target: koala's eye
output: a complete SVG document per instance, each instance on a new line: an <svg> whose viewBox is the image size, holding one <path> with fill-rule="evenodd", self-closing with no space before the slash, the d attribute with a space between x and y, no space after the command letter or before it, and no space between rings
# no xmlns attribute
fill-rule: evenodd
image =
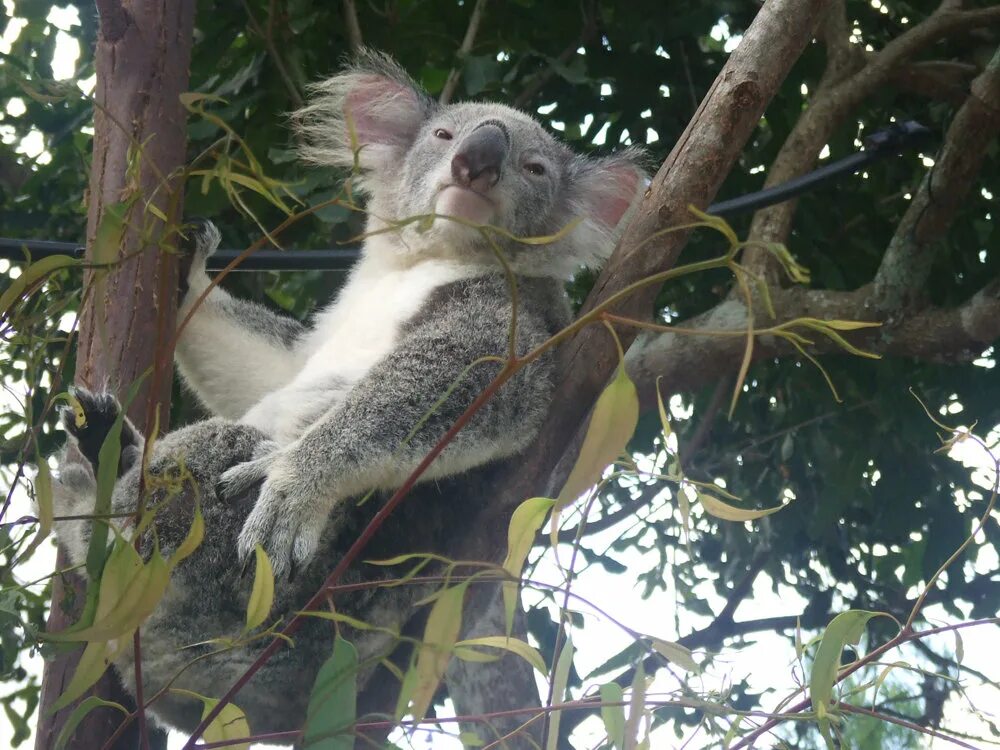
<svg viewBox="0 0 1000 750"><path fill-rule="evenodd" d="M452 140L453 136L449 131L442 128L438 128L433 131L433 135L438 138L444 140Z"/></svg>
<svg viewBox="0 0 1000 750"><path fill-rule="evenodd" d="M544 165L536 162L529 162L524 165L524 170L534 176L543 176L546 172Z"/></svg>

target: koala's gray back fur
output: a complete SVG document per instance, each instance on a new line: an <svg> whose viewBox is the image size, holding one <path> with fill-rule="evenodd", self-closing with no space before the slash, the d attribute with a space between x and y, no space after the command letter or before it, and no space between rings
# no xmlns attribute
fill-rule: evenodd
<svg viewBox="0 0 1000 750"><path fill-rule="evenodd" d="M214 650L212 646L184 647L213 637L234 637L242 631L253 574L243 575L236 559L236 538L256 499L256 490L227 500L217 494L221 474L234 465L251 459L266 436L252 427L216 417L175 431L156 441L149 466L148 486L157 486L156 477L175 475L182 464L197 487L206 530L201 546L175 569L167 596L142 628L144 688L148 697L198 655ZM427 378L436 360L438 373L412 390L428 394L425 402L394 403L397 438L402 439L459 372L452 369L467 350L502 356L511 312L505 278L493 275L443 286L409 324L402 339L400 356L422 362L411 372L396 373L396 378ZM503 465L494 463L457 476L419 484L388 520L362 555L366 561L414 552L446 552L456 526L475 518L492 497L492 479ZM283 647L236 697L256 734L301 729L309 692L319 667L331 654L334 627L328 622L311 618L295 635L295 648ZM511 435L532 436L543 418L553 385L548 355L527 368L499 391L466 428L473 440L509 440ZM278 587L270 621L290 618L313 594L389 495L383 491L359 506L354 500L338 507L337 531L324 534L318 555L293 580ZM569 313L558 281L519 278L518 352L523 355L567 323ZM433 589L412 585L335 594L336 610L381 627L400 631L414 613L414 603ZM173 685L211 697L221 697L271 640L266 637L250 645L200 661L186 669ZM423 447L434 442L498 371L499 364L487 363L475 369L412 439ZM161 551L168 556L186 536L192 522L195 499L189 481L181 494L167 498L163 489L147 499L149 503L167 502L156 514L155 528ZM55 492L57 515L92 512L94 486L92 476L79 464L63 467ZM393 680L377 661L398 646L390 635L341 627L342 634L356 645L363 667L358 684L362 690L376 669ZM155 703L151 713L170 725L191 731L201 718L200 702L171 694ZM133 512L139 497L142 467L138 461L118 481L113 497L115 512ZM60 524L59 535L77 564L85 559L90 523L77 521ZM385 568L357 563L340 583L400 577L410 566ZM134 685L133 655L127 650L117 664L127 687ZM373 409L385 409L395 394L373 391L365 395ZM356 449L363 453L367 437L359 434ZM149 555L152 540L145 538L142 553Z"/></svg>

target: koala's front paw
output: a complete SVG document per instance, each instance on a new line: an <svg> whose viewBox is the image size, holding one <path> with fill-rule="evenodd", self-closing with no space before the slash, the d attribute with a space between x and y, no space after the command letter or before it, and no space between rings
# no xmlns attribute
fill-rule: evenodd
<svg viewBox="0 0 1000 750"><path fill-rule="evenodd" d="M258 498L239 535L238 548L240 559L245 560L259 543L268 554L276 579L289 576L309 562L317 551L322 533L327 522L330 508L323 498L317 496L296 477L293 469L279 463L272 466L262 487Z"/></svg>

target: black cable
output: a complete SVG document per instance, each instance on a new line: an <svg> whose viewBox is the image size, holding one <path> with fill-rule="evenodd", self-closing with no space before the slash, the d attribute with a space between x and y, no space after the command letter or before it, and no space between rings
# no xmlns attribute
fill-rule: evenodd
<svg viewBox="0 0 1000 750"><path fill-rule="evenodd" d="M779 185L735 198L715 203L708 207L707 213L724 217L755 210L782 202L842 175L855 173L867 165L893 154L919 147L933 140L934 134L930 129L915 121L904 121L873 133L864 140L864 150L843 158ZM360 250L356 246L330 249L302 250L259 250L246 257L234 271L346 270L357 260ZM74 243L39 240L27 240L0 238L0 258L24 263L26 249L34 260L55 254L66 254L76 258L84 258L85 248ZM221 270L244 251L233 249L220 249L209 259L208 270Z"/></svg>

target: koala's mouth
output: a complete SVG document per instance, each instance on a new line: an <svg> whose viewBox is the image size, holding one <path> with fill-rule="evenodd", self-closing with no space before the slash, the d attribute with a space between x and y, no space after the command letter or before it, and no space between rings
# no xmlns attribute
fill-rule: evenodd
<svg viewBox="0 0 1000 750"><path fill-rule="evenodd" d="M478 191L455 184L449 184L442 187L436 198L435 212L439 214L465 220L477 224L489 224L496 214L496 206L493 201Z"/></svg>

